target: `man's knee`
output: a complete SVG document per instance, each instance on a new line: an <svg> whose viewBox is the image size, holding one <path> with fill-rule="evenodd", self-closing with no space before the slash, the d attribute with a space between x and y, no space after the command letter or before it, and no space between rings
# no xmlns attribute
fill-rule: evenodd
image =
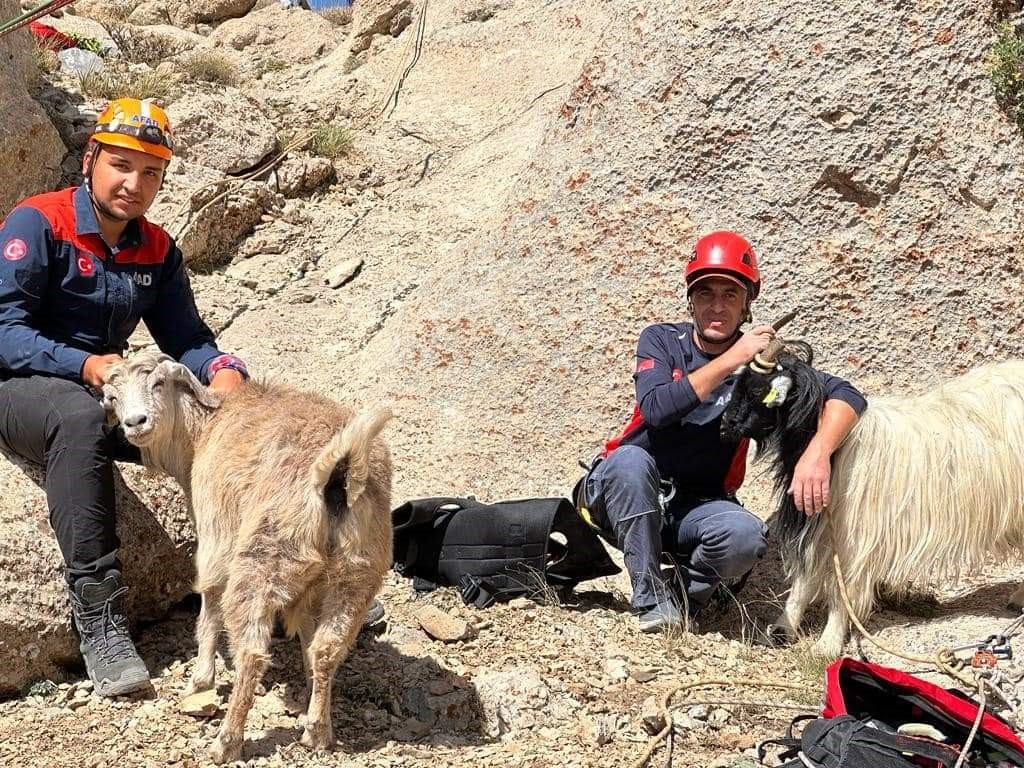
<svg viewBox="0 0 1024 768"><path fill-rule="evenodd" d="M109 446L110 439L106 423L106 413L99 402L86 397L75 399L60 405L54 433L51 448L78 447L94 446L105 451Z"/></svg>
<svg viewBox="0 0 1024 768"><path fill-rule="evenodd" d="M617 484L642 485L649 485L657 489L659 481L659 475L654 458L645 450L637 446L628 445L617 448L608 459L604 460L605 465L603 472L606 482L612 482Z"/></svg>
<svg viewBox="0 0 1024 768"><path fill-rule="evenodd" d="M705 555L722 578L732 578L742 575L764 556L767 549L767 529L764 523L754 515L740 508L733 511L717 516L705 543Z"/></svg>

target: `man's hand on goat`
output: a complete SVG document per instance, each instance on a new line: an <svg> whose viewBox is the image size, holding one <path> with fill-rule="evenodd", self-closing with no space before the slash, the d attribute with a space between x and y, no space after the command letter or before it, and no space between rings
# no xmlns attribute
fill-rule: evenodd
<svg viewBox="0 0 1024 768"><path fill-rule="evenodd" d="M734 368L749 363L756 354L764 351L775 336L775 329L768 324L755 327L744 333L736 343L729 349L729 354L733 356L730 363Z"/></svg>
<svg viewBox="0 0 1024 768"><path fill-rule="evenodd" d="M811 517L824 511L829 502L831 468L830 453L819 446L813 439L796 465L791 485L787 492L792 495L796 508Z"/></svg>
<svg viewBox="0 0 1024 768"><path fill-rule="evenodd" d="M244 382L244 378L241 373L232 369L223 368L215 373L209 385L215 392L226 395L238 388Z"/></svg>
<svg viewBox="0 0 1024 768"><path fill-rule="evenodd" d="M109 354L105 355L90 355L85 361L82 368L81 375L82 381L86 384L98 390L106 383L108 367L113 364L123 362L123 358L117 354Z"/></svg>

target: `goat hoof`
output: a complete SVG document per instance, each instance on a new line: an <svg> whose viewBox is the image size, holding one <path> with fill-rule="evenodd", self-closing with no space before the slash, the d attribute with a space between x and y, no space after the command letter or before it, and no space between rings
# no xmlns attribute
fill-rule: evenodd
<svg viewBox="0 0 1024 768"><path fill-rule="evenodd" d="M220 765L227 763L236 761L241 759L241 741L237 742L233 740L227 740L218 735L210 748L208 754L213 763Z"/></svg>
<svg viewBox="0 0 1024 768"><path fill-rule="evenodd" d="M813 656L823 659L833 660L839 657L842 652L842 643L837 648L835 643L818 641L810 649Z"/></svg>
<svg viewBox="0 0 1024 768"><path fill-rule="evenodd" d="M190 680L190 681L186 689L185 694L186 697L209 690L214 689L214 682L213 678L198 680L194 678Z"/></svg>
<svg viewBox="0 0 1024 768"><path fill-rule="evenodd" d="M330 728L317 727L307 724L300 741L306 747L314 751L325 751L331 748L334 744L333 735Z"/></svg>

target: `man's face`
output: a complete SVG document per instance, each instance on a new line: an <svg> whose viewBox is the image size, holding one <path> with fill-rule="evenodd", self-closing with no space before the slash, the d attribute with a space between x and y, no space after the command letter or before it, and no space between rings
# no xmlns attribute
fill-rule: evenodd
<svg viewBox="0 0 1024 768"><path fill-rule="evenodd" d="M101 149L95 144L83 162L83 172L88 165L90 157L94 158L91 181L92 192L97 204L105 215L120 221L127 221L143 215L153 203L161 185L166 165L164 160L136 150L104 145Z"/></svg>
<svg viewBox="0 0 1024 768"><path fill-rule="evenodd" d="M725 342L732 338L744 318L746 309L746 290L734 281L723 277L709 277L697 283L690 296L694 318L706 338L713 342Z"/></svg>

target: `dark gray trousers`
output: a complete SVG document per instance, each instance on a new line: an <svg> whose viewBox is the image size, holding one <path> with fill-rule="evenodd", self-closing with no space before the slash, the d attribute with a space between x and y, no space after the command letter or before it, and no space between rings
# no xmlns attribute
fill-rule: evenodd
<svg viewBox="0 0 1024 768"><path fill-rule="evenodd" d="M584 487L587 506L614 534L622 552L633 590L632 605L638 609L649 608L668 598L671 590L661 570L663 552L670 552L679 564L691 615L706 605L720 582L745 574L765 552L767 529L762 521L736 502L728 499L688 500L683 495L669 503L668 510L663 514L660 497L660 477L653 457L640 447L627 445L618 447L608 459L600 461L587 476Z"/></svg>
<svg viewBox="0 0 1024 768"><path fill-rule="evenodd" d="M68 581L72 582L80 576L100 574L112 567L118 567L113 466L114 459L140 462L138 450L124 441L117 431L107 427L105 413L96 396L82 384L55 377L31 376L0 381L0 449L45 468L46 490L51 524L66 564Z"/></svg>

